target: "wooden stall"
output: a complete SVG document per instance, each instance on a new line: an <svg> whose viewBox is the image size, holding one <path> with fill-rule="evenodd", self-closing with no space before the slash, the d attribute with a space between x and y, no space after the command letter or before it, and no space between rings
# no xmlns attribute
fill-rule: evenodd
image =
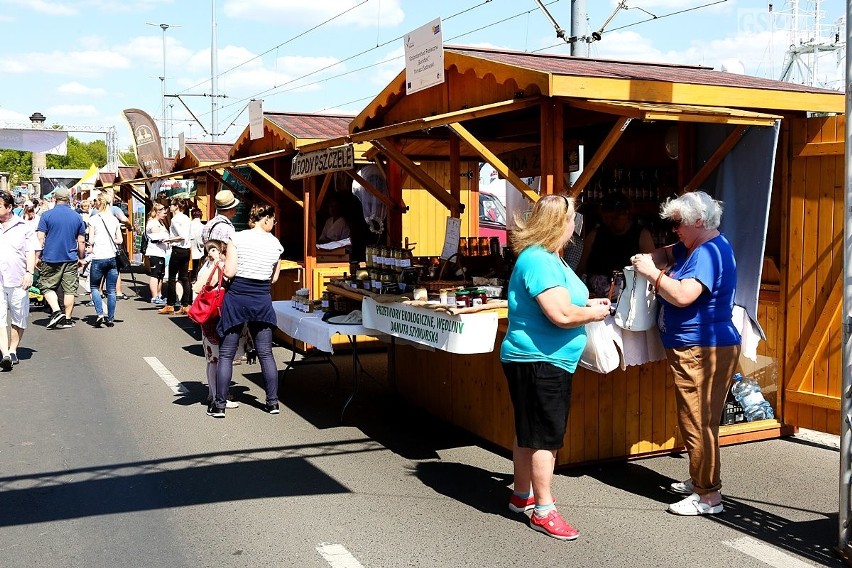
<svg viewBox="0 0 852 568"><path fill-rule="evenodd" d="M191 198L203 213L202 219L206 221L215 215L215 202L209 197L217 192L218 183L201 168L226 162L233 143L215 142L186 142L184 146L184 152L175 156L172 171L179 171L192 170L181 179L192 180L194 187L194 194Z"/></svg>
<svg viewBox="0 0 852 568"><path fill-rule="evenodd" d="M616 181L637 200L647 222L652 224L660 198L708 186L729 154L753 127L775 128L780 120L757 316L767 338L758 347L758 363L743 360L743 370L759 379L776 411L777 419L722 427L723 444L780 436L800 425L835 432L839 426L840 340L839 322L843 188L844 93L716 71L703 67L609 61L449 46L445 50L445 83L407 96L403 71L353 120L347 141L372 143L375 158L392 172L390 197L401 195L405 178L415 180L421 202L441 211L430 223L435 234L443 236L443 216L461 216L460 183L468 163L486 162L532 201L542 194L569 192L588 204ZM664 362L658 361L602 375L581 369L575 374L570 422L564 446L557 457L559 466L669 452L680 448L672 383ZM464 357L400 346L393 361L397 388L405 398L501 447L512 448L512 413L498 356L501 335L499 331L494 353ZM582 172L572 185L568 184L569 157L581 144L586 152ZM705 125L719 129L724 134L707 149ZM726 201L728 213L754 196L744 193ZM541 176L538 192L525 183L526 176ZM614 172L638 172L630 183ZM672 236L653 226L659 242ZM462 230L476 235L475 219ZM395 223L400 238L404 221Z"/></svg>

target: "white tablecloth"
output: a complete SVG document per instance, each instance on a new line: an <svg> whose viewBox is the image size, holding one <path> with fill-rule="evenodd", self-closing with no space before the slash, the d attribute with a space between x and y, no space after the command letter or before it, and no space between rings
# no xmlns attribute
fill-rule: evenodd
<svg viewBox="0 0 852 568"><path fill-rule="evenodd" d="M321 351L329 353L333 353L331 338L337 334L346 336L359 335L378 336L377 332L362 325L338 325L322 321L323 312L304 313L292 307L290 300L273 301L273 307L276 313L278 328L291 337L309 344Z"/></svg>

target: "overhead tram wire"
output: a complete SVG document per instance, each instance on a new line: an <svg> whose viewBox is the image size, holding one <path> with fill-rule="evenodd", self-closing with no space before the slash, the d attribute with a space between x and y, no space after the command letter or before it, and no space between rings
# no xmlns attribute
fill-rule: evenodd
<svg viewBox="0 0 852 568"><path fill-rule="evenodd" d="M362 0L359 4L355 5L296 35L269 49L218 74L217 78L222 76L272 52L291 42L296 40L321 27L331 22L370 1L371 0ZM183 94L190 90L210 82L206 80L184 90L179 94Z"/></svg>
<svg viewBox="0 0 852 568"><path fill-rule="evenodd" d="M719 4L727 2L729 0L717 0L712 2L707 3L697 6L680 10L658 16L654 16L635 22L611 29L604 32L604 34L613 32L649 22L658 20L713 6ZM557 47L567 45L563 42L561 42L531 51L531 53L536 53ZM640 8L628 8L625 9L639 9L643 12L650 13L645 10Z"/></svg>
<svg viewBox="0 0 852 568"><path fill-rule="evenodd" d="M264 95L283 93L318 84L353 73L388 63L402 58L403 56L384 60L379 62L367 65L358 69L305 84L300 84L287 89L279 90L283 87L336 66L402 39L403 35L387 41L380 45L368 49L339 61L290 80L280 85L275 86L248 97L236 100L229 105L224 105L221 109L236 105L249 100L258 98ZM506 22L524 15L536 10L524 11L480 27L470 30L447 39L446 41L451 41ZM486 0L481 3L443 19L448 20L454 17L489 3L494 0ZM552 0L545 5L557 4L563 0Z"/></svg>

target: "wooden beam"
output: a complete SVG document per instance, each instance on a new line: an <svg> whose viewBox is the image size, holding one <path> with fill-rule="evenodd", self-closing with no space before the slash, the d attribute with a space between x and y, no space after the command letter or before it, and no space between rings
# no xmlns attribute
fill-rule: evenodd
<svg viewBox="0 0 852 568"><path fill-rule="evenodd" d="M382 152L397 164L439 201L443 205L450 211L452 216L457 216L465 208L458 199L456 199L444 188L391 143L386 140L377 140L373 143L381 148Z"/></svg>
<svg viewBox="0 0 852 568"><path fill-rule="evenodd" d="M543 101L541 107L540 126L541 168L541 180L539 188L539 195L559 193L565 190L564 170L563 105L560 99Z"/></svg>
<svg viewBox="0 0 852 568"><path fill-rule="evenodd" d="M633 119L628 117L619 117L616 122L594 155L584 167L582 173L571 188L570 193L571 197L576 197L581 193L620 138Z"/></svg>
<svg viewBox="0 0 852 568"><path fill-rule="evenodd" d="M802 146L795 148L793 152L795 157L834 156L840 156L844 155L845 149L845 144L842 140L838 142L813 142L807 143Z"/></svg>
<svg viewBox="0 0 852 568"><path fill-rule="evenodd" d="M531 107L540 104L541 97L536 96L527 98L507 100L466 109L462 109L434 116L407 121L370 130L366 130L346 136L305 145L298 148L302 152L308 152L350 142L371 142L377 139L382 139L457 122L506 113Z"/></svg>
<svg viewBox="0 0 852 568"><path fill-rule="evenodd" d="M788 403L796 403L829 410L841 411L840 397L836 397L814 393L804 392L789 389L785 389L785 401Z"/></svg>
<svg viewBox="0 0 852 568"><path fill-rule="evenodd" d="M331 173L327 173L324 177L322 185L318 196L316 200L319 205L323 203L331 181L333 176Z"/></svg>
<svg viewBox="0 0 852 568"><path fill-rule="evenodd" d="M301 200L294 194L284 187L284 185L275 179L269 174L254 162L251 162L247 164L251 169L259 174L277 189L290 199L299 205L303 206L302 200ZM235 170L228 168L229 171L235 172Z"/></svg>
<svg viewBox="0 0 852 568"><path fill-rule="evenodd" d="M828 342L830 331L839 324L842 305L842 275L839 275L818 319L811 336L806 344L798 361L787 382L786 392L799 392L810 375L814 367L817 355L824 349Z"/></svg>
<svg viewBox="0 0 852 568"><path fill-rule="evenodd" d="M260 187L253 183L238 172L231 168L226 168L226 170L239 180L242 183L248 187L266 203L271 206L276 208L276 210L280 207L275 200L264 192Z"/></svg>
<svg viewBox="0 0 852 568"><path fill-rule="evenodd" d="M303 240L304 246L303 253L305 273L305 284L314 295L320 291L314 290L314 275L317 264L316 254L317 255L316 241L317 239L317 229L316 224L318 203L316 197L316 177L310 177L303 180L304 192L303 223L304 231Z"/></svg>
<svg viewBox="0 0 852 568"><path fill-rule="evenodd" d="M391 200L389 196L382 192L372 184L353 170L346 170L345 173L360 184L365 189L382 202L392 211L400 213L406 211L406 206L395 203Z"/></svg>
<svg viewBox="0 0 852 568"><path fill-rule="evenodd" d="M492 152L475 138L465 127L458 123L452 123L447 125L453 132L468 144L488 163L504 178L519 191L535 203L539 200L539 195L534 191L513 172L509 168L509 167Z"/></svg>
<svg viewBox="0 0 852 568"><path fill-rule="evenodd" d="M451 137L449 141L450 165L450 194L457 200L461 201L461 173L460 150L460 139L457 137ZM474 234L478 234L478 215L474 215L469 217L472 225L471 230L475 230Z"/></svg>
<svg viewBox="0 0 852 568"><path fill-rule="evenodd" d="M686 184L681 193L693 191L699 188L730 152L740 141L748 129L746 125L739 125L734 129L695 175L691 181Z"/></svg>

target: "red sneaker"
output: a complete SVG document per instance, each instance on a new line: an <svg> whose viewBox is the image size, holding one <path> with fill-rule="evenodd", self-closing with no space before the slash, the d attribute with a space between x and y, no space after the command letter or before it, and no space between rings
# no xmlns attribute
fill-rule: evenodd
<svg viewBox="0 0 852 568"><path fill-rule="evenodd" d="M513 493L509 502L509 510L515 513L522 513L534 509L535 505L535 498L531 495L526 499L523 498Z"/></svg>
<svg viewBox="0 0 852 568"><path fill-rule="evenodd" d="M541 518L534 514L530 517L530 527L533 529L560 540L574 540L579 536L579 532L566 522L562 518L558 512L554 509L545 517Z"/></svg>

